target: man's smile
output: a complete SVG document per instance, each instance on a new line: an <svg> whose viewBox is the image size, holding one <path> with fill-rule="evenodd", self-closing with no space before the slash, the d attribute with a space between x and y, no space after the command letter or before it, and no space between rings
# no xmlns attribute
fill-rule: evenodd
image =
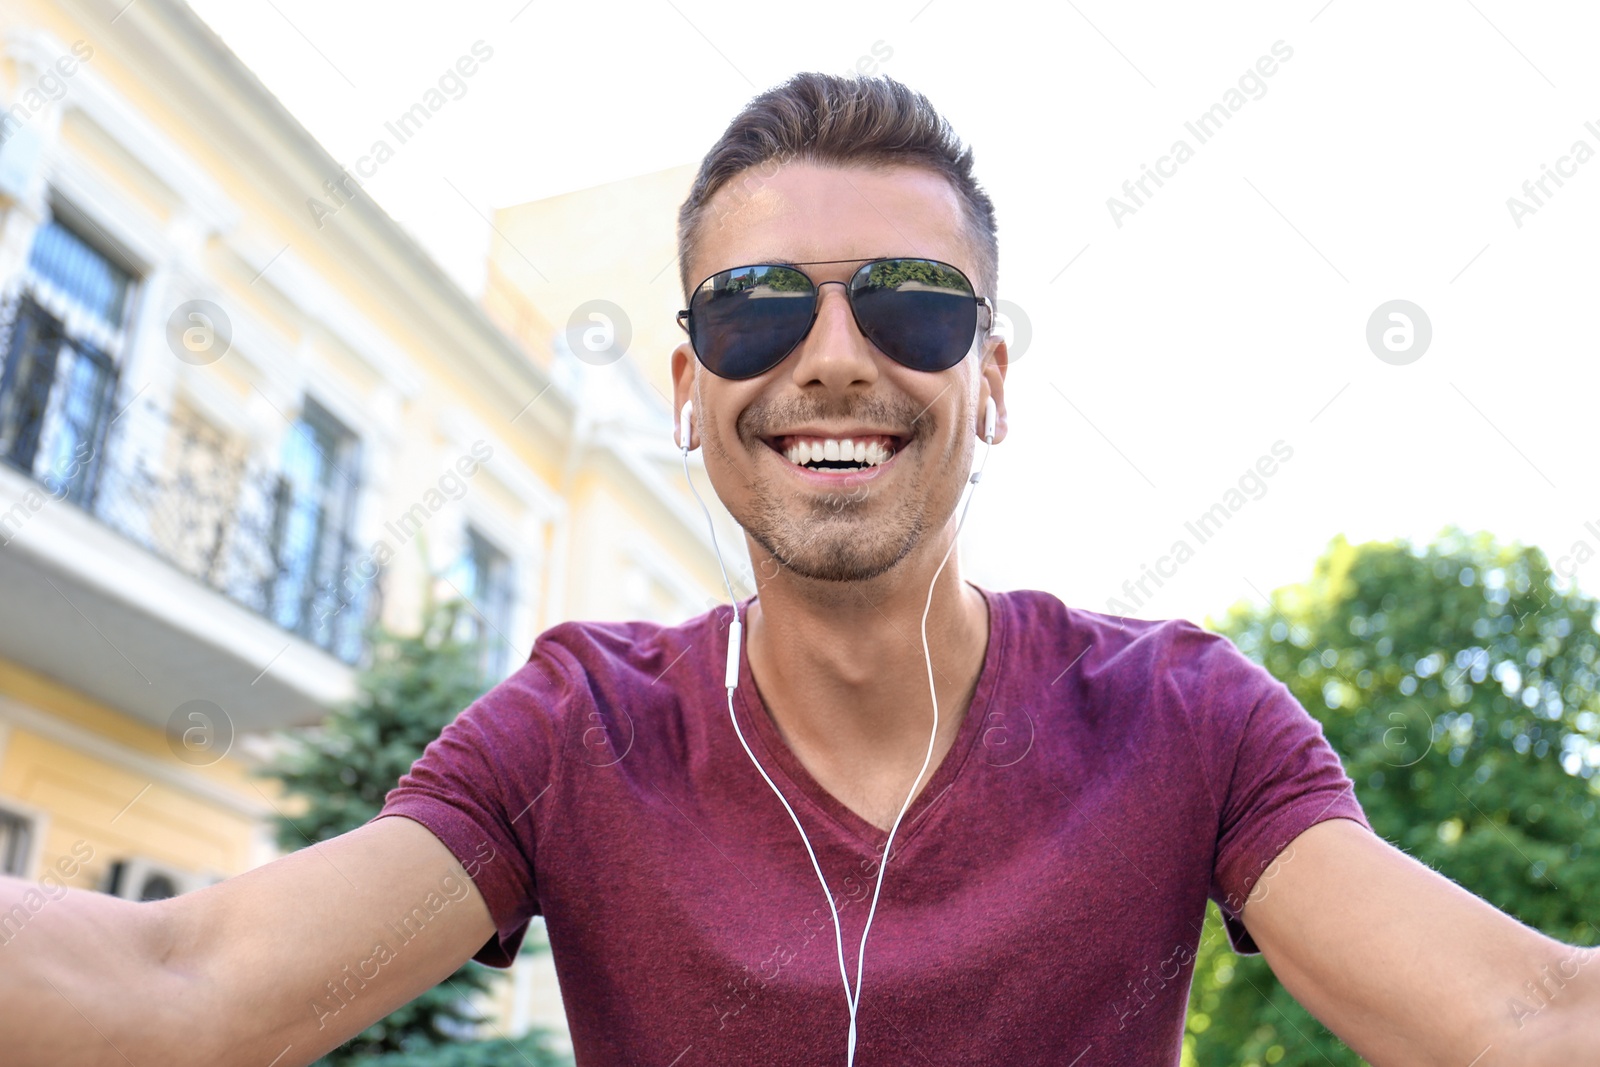
<svg viewBox="0 0 1600 1067"><path fill-rule="evenodd" d="M857 469L879 465L890 459L906 442L903 436L869 430L839 431L834 432L802 430L795 432L769 436L762 438L771 448L784 456L789 462L814 469Z"/></svg>
<svg viewBox="0 0 1600 1067"><path fill-rule="evenodd" d="M806 431L763 436L762 441L788 471L812 484L834 488L869 482L881 476L893 463L910 442L910 436L875 432L867 428L853 431Z"/></svg>

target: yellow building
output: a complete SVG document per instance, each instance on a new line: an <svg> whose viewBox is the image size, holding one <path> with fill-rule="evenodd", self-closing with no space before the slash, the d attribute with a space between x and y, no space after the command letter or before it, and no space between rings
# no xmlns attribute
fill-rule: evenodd
<svg viewBox="0 0 1600 1067"><path fill-rule="evenodd" d="M483 303L464 292L373 202L187 7L173 0L12 0L0 9L0 690L0 871L34 879L71 868L67 883L144 898L178 893L271 860L275 794L247 772L270 750L269 731L314 723L352 692L368 619L403 628L416 620L427 575L441 573L474 604L473 625L487 638L486 679L515 670L538 632L568 617L682 619L724 596L699 509L683 487L665 384L677 284L670 239L674 202L653 222L657 276L610 279L602 258L553 288L518 276L507 249L497 244ZM512 240L571 253L594 192L554 212L530 204L502 216ZM502 989L502 1031L560 1019L547 959ZM608 350L591 299L633 309L628 351ZM687 188L687 173L658 183L665 201Z"/></svg>
<svg viewBox="0 0 1600 1067"><path fill-rule="evenodd" d="M675 317L683 302L676 252L676 211L688 194L697 166L685 165L498 210L495 214L483 304L494 319L531 351L573 357L559 361L554 373L569 369L577 408L572 454L590 457L587 476L574 475L562 496L592 520L583 534L557 549L574 575L611 567L619 557L630 560L631 572L623 578L624 600L569 602L572 617L680 618L728 599L717 572L708 574L709 589L690 589L673 576L679 568L660 557L638 532L651 517L630 504L620 472L607 468L613 462L633 465L642 484L667 487L653 505L674 511L681 525L703 532L706 518L684 484L681 458L673 443L671 418L660 420L671 404L670 352L686 337ZM701 494L716 522L735 593L742 597L755 592L741 533L705 480L696 451L691 457ZM560 262L560 272L547 278L534 264ZM692 610L672 607L691 595L701 599Z"/></svg>

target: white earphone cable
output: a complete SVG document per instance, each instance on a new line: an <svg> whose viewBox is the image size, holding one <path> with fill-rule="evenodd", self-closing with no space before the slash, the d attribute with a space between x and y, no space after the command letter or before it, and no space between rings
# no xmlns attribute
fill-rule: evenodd
<svg viewBox="0 0 1600 1067"><path fill-rule="evenodd" d="M876 911L889 855L896 832L915 795L916 788L931 761L938 730L938 703L926 626L936 583L953 551L993 444L992 416L986 420L985 451L977 471L972 474L954 536L932 580L921 621L921 632L934 715L933 729L925 759L890 830L879 865L876 886L858 950L857 983L852 992L843 952L842 929L834 899L809 838L789 802L755 757L737 721L733 702L738 680L738 653L742 628L737 599L727 575L709 510L693 481L688 464L689 441L686 411L681 449L685 478L706 519L732 610L725 675L725 685L730 720L746 754L778 799L797 828L829 905L836 936L836 949L849 1012L847 1067L852 1067L857 1043L857 1012L863 976L865 944Z"/></svg>
<svg viewBox="0 0 1600 1067"><path fill-rule="evenodd" d="M856 995L850 999L851 1019L847 1064L852 1066L856 1040L856 1016L863 974L865 945L876 910L891 846L901 821L915 795L917 785L927 771L936 742L939 718L937 698L930 652L927 640L926 625L936 583L958 542L959 534L992 446L992 435L985 439L985 451L977 472L973 474L956 530L930 585L921 622L921 632L934 715L933 729L924 762L890 831L879 866L879 873L873 899L863 931L858 956Z"/></svg>

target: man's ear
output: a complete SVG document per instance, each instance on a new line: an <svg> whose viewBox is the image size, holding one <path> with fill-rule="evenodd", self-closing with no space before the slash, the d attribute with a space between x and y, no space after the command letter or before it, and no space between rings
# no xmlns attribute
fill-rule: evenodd
<svg viewBox="0 0 1600 1067"><path fill-rule="evenodd" d="M982 378L978 400L978 409L981 421L985 398L993 398L996 407L997 417L994 444L1003 441L1007 432L1007 419L1005 399L1005 376L1008 368L1009 354L1006 342L999 334L992 334L985 338L980 374ZM981 433L981 425L974 428L975 433Z"/></svg>
<svg viewBox="0 0 1600 1067"><path fill-rule="evenodd" d="M671 354L671 371L673 382L673 404L674 440L680 449L687 443L692 450L697 445L696 436L691 430L691 438L688 442L682 441L677 428L677 422L684 405L693 398L696 367L692 347L689 342L685 341L676 347Z"/></svg>

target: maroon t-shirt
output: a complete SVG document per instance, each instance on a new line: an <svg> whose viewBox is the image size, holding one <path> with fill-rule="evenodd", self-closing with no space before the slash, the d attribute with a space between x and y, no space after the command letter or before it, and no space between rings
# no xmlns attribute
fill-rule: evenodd
<svg viewBox="0 0 1600 1067"><path fill-rule="evenodd" d="M1046 592L986 592L991 632L972 703L951 750L901 821L868 942L858 1017L857 1064L1178 1064L1191 970L1208 896L1222 904L1235 948L1256 951L1236 916L1254 882L1292 838L1324 818L1366 821L1339 761L1314 721L1279 682L1222 638L1184 620L1138 621L1068 607ZM533 915L543 914L579 1065L844 1064L849 1019L829 909L794 824L744 752L730 722L723 683L727 606L673 627L647 623L562 623L539 636L527 665L461 713L399 782L378 817L404 815L432 829L474 877L499 931L475 958L508 965ZM744 735L803 823L836 898L851 978L886 834L825 793L780 740L743 655L735 706Z"/></svg>

